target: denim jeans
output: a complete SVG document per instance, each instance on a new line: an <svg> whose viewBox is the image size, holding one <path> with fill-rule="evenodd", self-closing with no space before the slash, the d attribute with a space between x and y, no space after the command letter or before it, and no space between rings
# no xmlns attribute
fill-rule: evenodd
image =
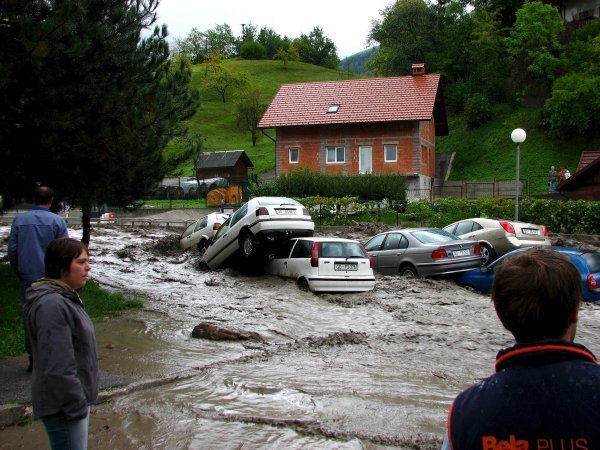
<svg viewBox="0 0 600 450"><path fill-rule="evenodd" d="M73 421L66 421L61 414L41 417L47 432L52 450L87 450L89 418L89 407L87 417L82 419Z"/></svg>

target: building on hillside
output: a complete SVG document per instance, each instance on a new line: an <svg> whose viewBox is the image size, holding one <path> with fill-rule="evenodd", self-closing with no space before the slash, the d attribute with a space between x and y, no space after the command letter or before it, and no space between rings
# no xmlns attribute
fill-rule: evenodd
<svg viewBox="0 0 600 450"><path fill-rule="evenodd" d="M572 200L589 200L600 201L600 151L587 151L582 153L576 172L567 179L560 183L557 189L562 195Z"/></svg>
<svg viewBox="0 0 600 450"><path fill-rule="evenodd" d="M600 2L597 0L548 0L543 3L548 3L557 7L565 24L575 24L579 26L588 23L594 19L600 18Z"/></svg>
<svg viewBox="0 0 600 450"><path fill-rule="evenodd" d="M414 64L411 76L286 84L282 85L258 124L260 129L275 129L275 148L276 176L301 167L327 173L361 174L370 173L407 175L407 188L415 192L430 192L435 173L435 135L448 135L447 117L439 74L425 74L425 64Z"/></svg>
<svg viewBox="0 0 600 450"><path fill-rule="evenodd" d="M196 164L196 173L198 179L213 178L223 178L227 179L230 185L246 183L248 179L248 169L254 167L251 161L244 150L232 150L230 151L222 151L206 152L202 153Z"/></svg>

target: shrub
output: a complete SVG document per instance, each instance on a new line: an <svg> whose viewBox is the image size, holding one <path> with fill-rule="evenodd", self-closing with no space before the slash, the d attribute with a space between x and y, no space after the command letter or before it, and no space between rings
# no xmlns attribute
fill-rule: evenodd
<svg viewBox="0 0 600 450"><path fill-rule="evenodd" d="M469 127L476 128L480 126L492 118L492 112L490 102L488 98L481 94L473 94L466 100L464 108L464 118Z"/></svg>

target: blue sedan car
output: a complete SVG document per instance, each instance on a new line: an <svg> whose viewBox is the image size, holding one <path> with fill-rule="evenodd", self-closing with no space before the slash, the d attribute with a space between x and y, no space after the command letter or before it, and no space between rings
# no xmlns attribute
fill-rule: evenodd
<svg viewBox="0 0 600 450"><path fill-rule="evenodd" d="M582 289L585 300L593 302L600 300L600 252L571 247L561 247L555 246L549 248L566 256L575 266L581 274ZM495 261L478 269L473 269L463 273L455 281L460 285L487 294L491 292L494 279L494 268L512 255L524 251L530 250L532 248L522 248L508 253Z"/></svg>

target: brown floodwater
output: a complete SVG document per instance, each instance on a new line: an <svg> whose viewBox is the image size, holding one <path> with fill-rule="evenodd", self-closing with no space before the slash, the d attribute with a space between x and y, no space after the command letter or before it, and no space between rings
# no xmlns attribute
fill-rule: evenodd
<svg viewBox="0 0 600 450"><path fill-rule="evenodd" d="M138 293L146 297L145 308L96 323L101 371L142 379L138 388L119 393L92 408L89 449L282 449L420 449L439 448L445 429L447 411L453 398L464 388L493 372L496 351L511 344L511 337L497 320L489 298L457 287L452 281L378 276L375 290L363 294L316 294L300 291L293 282L270 276L248 276L231 269L204 273L198 270L196 254L178 252L174 233L163 230L96 228L91 247L92 277L108 288ZM32 425L7 428L0 433L0 448L36 448L47 439L38 421ZM600 355L600 307L585 303L580 313L578 340ZM258 339L239 341L214 341L190 337L193 327L203 321L258 334Z"/></svg>

